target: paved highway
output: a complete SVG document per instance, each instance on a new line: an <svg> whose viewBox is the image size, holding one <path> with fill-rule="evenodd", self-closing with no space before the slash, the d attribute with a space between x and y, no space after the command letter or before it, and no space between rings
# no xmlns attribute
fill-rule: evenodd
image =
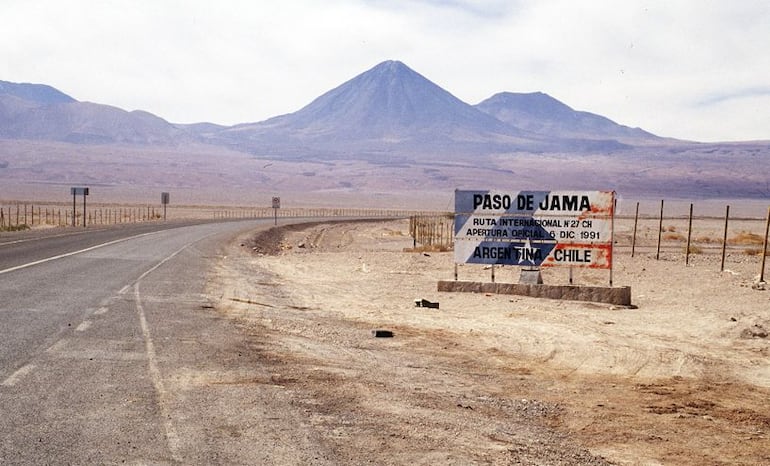
<svg viewBox="0 0 770 466"><path fill-rule="evenodd" d="M245 409L216 387L196 388L195 375L223 370L246 371L237 360L247 341L235 324L218 315L205 291L207 272L222 251L222 245L241 233L271 226L273 220L187 225L152 225L83 232L71 230L0 237L0 416L0 464L172 464L259 463L264 460L253 438L238 438L238 417ZM256 403L256 393L237 393L241 403ZM260 424L259 415L269 416L269 407L250 417L249 422ZM289 462L307 459L286 457Z"/></svg>
<svg viewBox="0 0 770 466"><path fill-rule="evenodd" d="M212 222L200 221L170 223L149 223L129 224L106 227L77 228L29 230L17 232L7 232L0 234L0 271L59 255L81 250L89 247L127 238L145 233L151 233L186 226Z"/></svg>

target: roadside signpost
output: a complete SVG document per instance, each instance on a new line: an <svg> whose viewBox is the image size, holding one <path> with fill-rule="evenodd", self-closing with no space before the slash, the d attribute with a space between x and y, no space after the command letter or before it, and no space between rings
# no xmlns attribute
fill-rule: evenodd
<svg viewBox="0 0 770 466"><path fill-rule="evenodd" d="M166 208L170 201L170 194L167 192L162 192L161 195L161 202L163 206L163 219L165 222L166 218Z"/></svg>
<svg viewBox="0 0 770 466"><path fill-rule="evenodd" d="M275 225L277 225L277 215L278 210L280 207L280 197L272 197L272 207L274 211L274 212Z"/></svg>
<svg viewBox="0 0 770 466"><path fill-rule="evenodd" d="M76 198L79 194L83 196L83 226L87 228L86 205L86 198L89 194L89 187L71 187L71 193L73 197L73 215L72 217L73 227L76 226Z"/></svg>
<svg viewBox="0 0 770 466"><path fill-rule="evenodd" d="M564 266L610 269L610 286L612 282L612 264L615 192L606 191L525 191L513 192L456 190L455 195L455 263L467 263L532 267Z"/></svg>

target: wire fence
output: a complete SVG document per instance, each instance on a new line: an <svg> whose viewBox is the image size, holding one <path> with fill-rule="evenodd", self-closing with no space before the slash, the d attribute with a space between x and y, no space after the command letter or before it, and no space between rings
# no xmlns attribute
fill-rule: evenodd
<svg viewBox="0 0 770 466"><path fill-rule="evenodd" d="M439 214L431 214L413 215L409 217L409 234L413 239L413 250L428 251L447 251L452 249L454 245L454 215L451 213L441 213Z"/></svg>
<svg viewBox="0 0 770 466"><path fill-rule="evenodd" d="M687 265L696 256L717 256L720 260L720 270L724 271L726 258L761 262L759 280L763 282L766 259L770 254L770 207L766 217L731 217L729 205L725 207L725 216L706 215L696 216L696 205L692 202L684 213L679 209L666 211L665 201L661 200L658 214L639 214L640 202L636 203L634 215L616 216L613 244L615 251L628 253L632 257L643 253L658 260L681 260ZM412 251L445 250L452 249L454 242L453 213L410 216L409 231L413 241Z"/></svg>
<svg viewBox="0 0 770 466"><path fill-rule="evenodd" d="M169 220L206 219L226 221L231 220L269 218L406 218L420 212L416 211L389 209L339 208L286 208L274 209L270 207L196 206L176 206L164 209L163 206L141 205L89 205L85 208L79 205L44 203L15 203L6 205L0 204L0 231L12 231L46 227L77 227L160 221Z"/></svg>
<svg viewBox="0 0 770 466"><path fill-rule="evenodd" d="M413 240L413 251L452 251L454 244L454 214L450 212L432 212L386 209L339 208L291 208L212 206L175 206L166 210L163 206L143 205L93 205L85 207L62 203L13 203L0 206L0 232L49 227L80 227L187 219L207 219L225 221L255 218L409 218L409 233ZM636 203L634 215L615 216L614 247L617 252L627 252L633 257L638 254L654 255L655 259L682 260L686 263L700 255L721 255L721 270L725 270L725 257L758 258L762 265L761 279L764 279L764 265L767 257L770 225L770 208L766 217L731 217L729 205L725 207L725 216L695 215L697 211L695 204L691 203L688 211L666 209L665 199L655 209L645 206L646 213L640 215L640 202Z"/></svg>
<svg viewBox="0 0 770 466"><path fill-rule="evenodd" d="M409 235L413 238L413 247L428 250L452 250L454 243L454 216L452 212L424 212L390 209L334 208L291 208L212 206L175 206L165 211L162 206L142 205L90 205L84 212L80 207L61 203L15 203L11 205L0 205L0 231L10 231L44 227L76 227L188 219L233 220L255 218L409 218ZM690 213L679 210L666 210L665 202L661 200L659 211L651 215L650 205L646 206L647 213L640 215L638 202L634 215L617 216L614 237L615 247L620 250L628 250L632 256L638 254L655 254L657 259L666 254L684 254L686 261L691 255L710 254L741 254L748 257L767 255L766 219L758 217L731 217L729 205L722 217L711 215L692 215L698 211L692 203Z"/></svg>
<svg viewBox="0 0 770 466"><path fill-rule="evenodd" d="M681 253L687 262L691 256L705 254L742 254L746 256L760 256L768 254L767 247L767 227L770 221L770 208L767 217L732 217L730 213L730 205L725 206L724 216L706 215L696 216L697 207L693 202L685 212L667 212L665 202L661 200L658 214L639 215L639 203L637 203L634 216L619 217L617 224L621 226L615 231L615 246L624 249L628 249L632 257L637 254L652 254L659 260L664 254Z"/></svg>
<svg viewBox="0 0 770 466"><path fill-rule="evenodd" d="M102 225L112 225L126 223L133 223L162 220L162 215L156 207L150 206L115 207L109 208L101 207L89 208L84 212L78 209L67 208L62 206L39 204L17 204L13 206L0 206L0 231L11 231L28 229L38 227L56 227Z"/></svg>

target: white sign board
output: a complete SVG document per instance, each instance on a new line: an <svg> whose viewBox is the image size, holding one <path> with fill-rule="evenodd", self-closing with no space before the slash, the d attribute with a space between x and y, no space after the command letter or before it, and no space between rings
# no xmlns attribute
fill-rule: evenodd
<svg viewBox="0 0 770 466"><path fill-rule="evenodd" d="M455 262L531 266L573 266L597 268L611 268L614 206L614 192L596 191L579 192L557 191L524 191L511 193L488 191L459 191L455 192Z"/></svg>

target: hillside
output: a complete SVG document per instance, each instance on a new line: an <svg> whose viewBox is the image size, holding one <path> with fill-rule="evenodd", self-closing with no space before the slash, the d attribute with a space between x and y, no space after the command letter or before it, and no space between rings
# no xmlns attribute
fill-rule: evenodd
<svg viewBox="0 0 770 466"><path fill-rule="evenodd" d="M621 131L610 132L613 127L623 128L607 120L603 133L595 131L582 133L577 126L553 125L553 115L534 112L521 121L517 117L526 113L526 105L519 105L518 113L514 114L497 99L489 105L472 106L460 100L401 62L386 61L329 91L298 111L256 123L237 125L218 134L216 139L233 147L259 154L290 154L296 157L358 157L368 160L397 159L441 156L451 159L505 152L518 152L614 150L629 147L613 138L618 135L628 136ZM636 139L655 138L640 130L633 133Z"/></svg>
<svg viewBox="0 0 770 466"><path fill-rule="evenodd" d="M45 140L89 144L127 143L168 145L195 141L218 145L262 156L277 156L303 160L345 158L355 158L383 163L439 156L448 159L512 152L582 152L598 150L622 150L634 145L658 142L659 138L642 130L625 127L598 115L577 111L542 93L528 94L500 93L475 106L467 104L399 61L385 61L320 96L298 111L259 122L240 124L228 127L207 123L176 125L149 113L140 111L128 112L112 106L78 101L48 85L0 82L0 137L8 139Z"/></svg>
<svg viewBox="0 0 770 466"><path fill-rule="evenodd" d="M105 144L116 143L139 144L173 144L192 140L191 136L185 131L152 114L142 111L130 112L111 106L79 101L47 85L33 84L20 84L0 81L0 138L13 139L56 141L87 144Z"/></svg>
<svg viewBox="0 0 770 466"><path fill-rule="evenodd" d="M770 198L770 171L756 169L770 164L770 143L764 141L723 144L706 144L669 139L616 123L600 115L576 110L546 94L499 93L474 106L464 102L399 61L385 61L330 90L297 111L258 122L227 127L208 123L178 125L143 111L128 112L115 107L79 101L47 85L0 83L0 197L13 199L57 196L72 184L99 185L101 192L130 199L173 188L176 198L198 202L251 203L278 193L302 203L444 207L454 189L613 189L626 196L673 196L681 198Z"/></svg>
<svg viewBox="0 0 770 466"><path fill-rule="evenodd" d="M544 136L558 135L563 138L609 140L615 140L631 145L643 145L662 142L661 138L639 128L632 128L618 124L608 118L588 112L577 111L554 98L541 92L529 93L521 93L501 92L479 103L474 107L505 123Z"/></svg>

